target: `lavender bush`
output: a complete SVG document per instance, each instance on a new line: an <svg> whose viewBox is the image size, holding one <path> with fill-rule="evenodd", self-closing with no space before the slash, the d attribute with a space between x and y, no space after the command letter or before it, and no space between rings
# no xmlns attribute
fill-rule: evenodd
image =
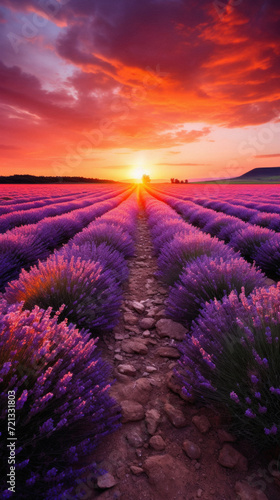
<svg viewBox="0 0 280 500"><path fill-rule="evenodd" d="M59 319L67 318L81 328L88 328L95 334L99 334L114 327L118 319L121 300L121 291L110 270L104 270L103 266L98 262L83 260L78 256L72 256L68 259L66 255L54 254L43 263L39 262L38 267L34 266L29 272L23 270L18 279L8 284L5 293L6 300L11 303L24 301L24 308L31 309L36 305L45 309L52 307L56 312L64 303L65 307Z"/></svg>
<svg viewBox="0 0 280 500"><path fill-rule="evenodd" d="M252 226L248 225L246 229L236 232L234 234L230 242L230 244L235 250L239 250L242 256L246 259L252 262L254 260L256 253L260 246L274 236L275 234L274 232L268 229L263 228L256 226Z"/></svg>
<svg viewBox="0 0 280 500"><path fill-rule="evenodd" d="M62 215L40 221L36 224L32 224L14 229L0 236L0 251L4 264L0 263L0 290L4 290L3 289L8 280L14 279L19 273L22 268L28 269L31 265L35 264L39 258L43 259L58 246L62 245L96 218L115 207L132 191L128 190L122 194L109 200L97 203L92 206L79 209L65 215ZM14 252L9 251L11 246L14 248Z"/></svg>
<svg viewBox="0 0 280 500"><path fill-rule="evenodd" d="M158 259L158 265L159 269L158 276L164 281L170 285L172 285L177 281L185 266L198 257L205 255L215 257L217 256L226 260L237 256L237 254L230 248L216 238L213 238L209 235L197 232L198 233L181 236L177 236L168 244L163 247Z"/></svg>
<svg viewBox="0 0 280 500"><path fill-rule="evenodd" d="M206 301L216 298L221 299L224 295L229 294L233 289L240 293L243 287L247 296L256 287L264 286L265 282L265 276L253 266L241 258L233 258L225 260L219 257L215 258L204 256L196 259L184 268L177 283L171 288L168 301L167 313L173 320L185 323L189 323L196 318Z"/></svg>
<svg viewBox="0 0 280 500"><path fill-rule="evenodd" d="M274 287L257 289L247 298L243 291L238 298L236 290L220 301L215 300L206 306L198 319L193 323L191 335L185 339L180 348L182 356L178 375L184 387L185 394L198 396L205 404L214 402L225 405L231 412L234 431L252 440L254 444L264 446L279 445L280 431L280 308L280 284Z"/></svg>
<svg viewBox="0 0 280 500"><path fill-rule="evenodd" d="M276 233L275 236L271 238L267 241L261 245L255 254L255 261L258 266L271 278L275 280L280 280L280 236Z"/></svg>
<svg viewBox="0 0 280 500"><path fill-rule="evenodd" d="M119 284L128 279L128 267L124 257L121 253L104 243L97 245L93 242L89 241L80 246L70 243L57 252L60 255L62 255L69 260L73 257L78 258L80 256L81 260L98 262L101 264L104 271L110 271Z"/></svg>
<svg viewBox="0 0 280 500"><path fill-rule="evenodd" d="M96 223L92 224L87 228L83 231L75 236L72 241L77 245L81 245L87 241L92 240L98 245L102 243L106 243L107 245L120 252L126 257L130 257L134 255L134 243L132 238L128 232L122 230L121 225L113 225L102 221L102 219Z"/></svg>
<svg viewBox="0 0 280 500"><path fill-rule="evenodd" d="M79 331L72 325L67 326L66 322L57 323L57 316L51 318L51 310L44 311L36 307L31 311L22 311L22 305L17 304L9 306L4 300L0 300L0 346L1 358L0 381L0 398L1 404L0 419L2 436L6 436L7 426L8 391L14 391L16 399L16 432L17 436L16 457L16 498L28 500L32 498L48 500L58 499L63 492L70 491L76 477L80 477L87 470L86 463L83 458L90 455L103 438L118 427L119 411L108 392L110 386L108 382L109 370L96 352L96 340L89 339L89 332ZM7 443L5 438L0 444L1 462L1 486L6 489L7 459ZM1 498L9 498L13 496L6 490Z"/></svg>

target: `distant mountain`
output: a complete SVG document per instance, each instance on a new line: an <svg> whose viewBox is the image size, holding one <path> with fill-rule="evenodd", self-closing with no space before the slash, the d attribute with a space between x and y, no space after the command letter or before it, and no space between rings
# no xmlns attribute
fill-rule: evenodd
<svg viewBox="0 0 280 500"><path fill-rule="evenodd" d="M280 167L264 167L260 168L255 168L236 178L230 180L258 180L263 181L264 179L268 179L275 180L275 181L280 179Z"/></svg>
<svg viewBox="0 0 280 500"><path fill-rule="evenodd" d="M238 177L232 178L211 180L205 181L201 181L199 182L214 184L212 183L219 184L244 184L248 183L253 184L280 184L280 167L263 167L259 168L255 168Z"/></svg>
<svg viewBox="0 0 280 500"><path fill-rule="evenodd" d="M95 178L73 177L63 177L45 176L23 175L13 175L9 176L0 176L0 184L53 184L64 183L68 184L79 183L115 183L116 181L111 180L107 180Z"/></svg>

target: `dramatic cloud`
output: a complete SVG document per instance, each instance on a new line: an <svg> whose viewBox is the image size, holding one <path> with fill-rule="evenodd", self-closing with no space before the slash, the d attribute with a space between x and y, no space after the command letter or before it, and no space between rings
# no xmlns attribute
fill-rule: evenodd
<svg viewBox="0 0 280 500"><path fill-rule="evenodd" d="M280 62L280 6L278 0L261 0L236 2L165 0L0 0L1 45L2 51L0 62L1 150L10 161L4 168L13 168L17 148L21 148L16 163L17 168L40 168L42 161L45 174L48 161L51 168L53 158L65 158L70 152L74 156L89 135L96 135L91 148L112 152L121 147L133 152L143 150L182 155L176 167L207 166L208 157L203 158L203 148L195 148L197 143L204 142L206 155L218 158L221 153L225 162L223 130L254 128L280 119ZM187 148L198 157L198 162L183 161ZM254 157L271 159L277 155L261 154ZM107 166L104 154L99 166ZM212 132L220 129L213 140ZM176 152L167 150L176 146Z"/></svg>

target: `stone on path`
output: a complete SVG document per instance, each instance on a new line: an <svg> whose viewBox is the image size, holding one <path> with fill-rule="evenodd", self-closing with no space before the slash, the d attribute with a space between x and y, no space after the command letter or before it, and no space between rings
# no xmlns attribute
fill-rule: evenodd
<svg viewBox="0 0 280 500"><path fill-rule="evenodd" d="M137 431L136 429L130 431L126 434L126 438L129 444L135 448L138 448L143 446L143 439L141 435L140 436L140 431Z"/></svg>
<svg viewBox="0 0 280 500"><path fill-rule="evenodd" d="M172 359L177 359L180 357L180 353L179 352L176 348L167 346L167 347L162 346L157 349L156 354L162 357L166 357Z"/></svg>
<svg viewBox="0 0 280 500"><path fill-rule="evenodd" d="M145 310L145 306L141 303L137 301L132 301L131 304L132 308L136 310L139 313L143 313Z"/></svg>
<svg viewBox="0 0 280 500"><path fill-rule="evenodd" d="M248 469L248 463L247 458L242 455L241 453L234 449L231 445L227 444L225 444L219 454L218 461L219 464L226 468L234 469L233 468L240 470L238 471L247 471Z"/></svg>
<svg viewBox="0 0 280 500"><path fill-rule="evenodd" d="M149 400L151 389L152 391L152 386L149 378L141 378L130 382L126 384L122 384L118 383L114 384L111 390L111 394L119 403L123 400L132 400L142 404L146 404Z"/></svg>
<svg viewBox="0 0 280 500"><path fill-rule="evenodd" d="M138 322L138 318L131 313L129 312L125 313L124 313L123 317L124 321L127 325L136 325Z"/></svg>
<svg viewBox="0 0 280 500"><path fill-rule="evenodd" d="M174 458L168 454L151 456L146 459L143 465L143 468L148 476L149 482L155 489L161 499L172 500L186 498L186 491L188 491L188 484L189 472L185 465L179 460Z"/></svg>
<svg viewBox="0 0 280 500"><path fill-rule="evenodd" d="M139 340L124 340L121 347L124 352L127 353L131 354L133 353L145 355L148 351L148 349L144 342L142 342Z"/></svg>
<svg viewBox="0 0 280 500"><path fill-rule="evenodd" d="M154 327L156 322L154 318L149 318L147 317L140 320L139 325L143 330L148 330Z"/></svg>
<svg viewBox="0 0 280 500"><path fill-rule="evenodd" d="M122 412L122 421L123 423L142 420L144 418L145 414L143 406L135 401L127 400L123 400L120 404Z"/></svg>
<svg viewBox="0 0 280 500"><path fill-rule="evenodd" d="M167 337L178 340L183 340L185 336L185 335L188 331L186 328L179 323L173 321L173 320L169 319L165 319L161 318L163 319L158 320L156 324L156 328L157 332L160 337Z"/></svg>
<svg viewBox="0 0 280 500"><path fill-rule="evenodd" d="M117 484L117 483L114 477L109 473L105 473L104 475L98 477L97 480L97 484L99 488L104 489L111 488Z"/></svg>
<svg viewBox="0 0 280 500"><path fill-rule="evenodd" d="M145 416L145 420L148 432L151 435L155 433L161 417L159 412L155 409L150 409L152 410L147 410Z"/></svg>
<svg viewBox="0 0 280 500"><path fill-rule="evenodd" d="M130 468L131 472L135 475L137 476L144 472L144 471L145 470L140 467L132 465Z"/></svg>
<svg viewBox="0 0 280 500"><path fill-rule="evenodd" d="M130 376L135 376L136 372L136 368L135 370L134 366L127 364L120 364L117 368L120 373L123 374Z"/></svg>
<svg viewBox="0 0 280 500"><path fill-rule="evenodd" d="M200 447L191 441L189 440L185 440L183 444L183 449L189 458L193 460L197 460L199 459L201 455L201 451Z"/></svg>
<svg viewBox="0 0 280 500"><path fill-rule="evenodd" d="M174 427L179 428L184 427L188 424L185 417L181 410L176 408L169 403L164 404L164 410L167 415L168 418Z"/></svg>
<svg viewBox="0 0 280 500"><path fill-rule="evenodd" d="M161 451L165 449L166 445L164 440L163 439L160 435L155 435L151 437L149 443L152 448L157 451Z"/></svg>
<svg viewBox="0 0 280 500"><path fill-rule="evenodd" d="M194 424L201 433L207 433L211 427L211 425L207 417L203 415L195 415L192 419L193 424Z"/></svg>
<svg viewBox="0 0 280 500"><path fill-rule="evenodd" d="M253 488L248 482L244 481L238 481L235 485L235 491L237 494L237 500L268 500L268 498L262 490Z"/></svg>

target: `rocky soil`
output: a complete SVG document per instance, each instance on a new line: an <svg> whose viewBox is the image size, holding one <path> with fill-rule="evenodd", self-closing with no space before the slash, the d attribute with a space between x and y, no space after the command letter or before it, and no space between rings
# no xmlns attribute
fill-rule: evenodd
<svg viewBox="0 0 280 500"><path fill-rule="evenodd" d="M271 456L261 456L245 442L237 441L227 430L224 417L216 411L200 407L198 402L187 402L180 395L180 389L172 377L172 370L179 356L176 346L182 339L186 331L181 325L165 318L164 305L168 290L155 278L157 266L144 213L140 213L136 251L136 256L130 262L130 278L125 290L121 321L112 334L100 341L103 354L113 367L113 375L116 380L111 392L122 408L122 428L103 441L94 456L99 466L109 472L98 478L97 486L85 481L79 485L80 494L74 498L86 498L104 500L193 500L200 498L204 500L280 500L280 483L275 476L276 463Z"/></svg>

